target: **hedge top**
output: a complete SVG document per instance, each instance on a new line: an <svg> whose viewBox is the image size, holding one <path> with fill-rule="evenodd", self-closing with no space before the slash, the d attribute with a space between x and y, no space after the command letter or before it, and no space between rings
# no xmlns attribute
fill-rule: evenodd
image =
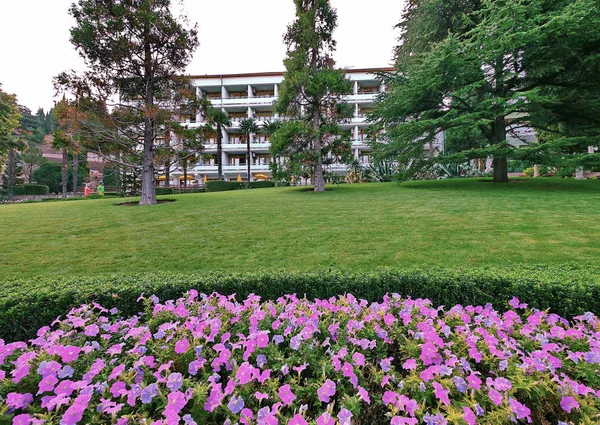
<svg viewBox="0 0 600 425"><path fill-rule="evenodd" d="M352 272L329 270L310 272L263 271L242 274L217 272L189 275L166 273L157 274L117 275L91 277L5 281L0 287L0 338L14 340L32 337L38 329L74 307L84 303L97 302L108 307L116 307L125 314L136 314L139 310L138 297L142 294L155 295L162 299L176 298L192 288L202 293L236 294L241 298L255 293L265 299L275 299L285 294L294 293L301 297L325 299L347 293L372 301L381 299L388 293L431 299L436 305L483 305L490 303L501 309L514 295L538 309L549 309L553 312L568 317L590 311L596 313L600 312L600 267L579 268L574 266L553 267L478 268L468 269L384 269L371 272Z"/></svg>

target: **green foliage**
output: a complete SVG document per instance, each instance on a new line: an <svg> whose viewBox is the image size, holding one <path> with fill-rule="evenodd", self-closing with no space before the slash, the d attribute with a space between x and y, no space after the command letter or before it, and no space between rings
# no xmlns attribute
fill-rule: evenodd
<svg viewBox="0 0 600 425"><path fill-rule="evenodd" d="M231 182L219 180L214 181L206 181L205 188L206 192L216 192L236 190L244 189L245 187L244 183L238 182Z"/></svg>
<svg viewBox="0 0 600 425"><path fill-rule="evenodd" d="M49 192L49 187L45 185L39 184L26 184L22 186L15 186L14 191L15 196L23 195L47 195Z"/></svg>
<svg viewBox="0 0 600 425"><path fill-rule="evenodd" d="M158 187L155 189L157 195L166 195L177 194L198 193L205 192L205 188L198 188L181 190L178 188L174 188Z"/></svg>
<svg viewBox="0 0 600 425"><path fill-rule="evenodd" d="M267 299L275 299L285 294L295 293L301 297L326 299L332 296L348 293L372 301L381 300L386 293L397 293L404 296L430 298L435 305L483 305L490 302L500 309L514 296L536 308L547 309L564 316L571 316L590 311L600 311L600 268L548 267L518 267L513 268L468 268L420 270L416 269L387 269L370 272L327 271L299 273L295 272L213 273L197 275L170 274L144 275L123 275L56 279L14 280L5 281L0 290L0 337L11 340L33 337L36 331L73 307L86 303L97 302L108 308L115 306L125 316L137 313L141 308L136 299L143 293L147 295L155 294L161 299L176 299L191 288L203 293L237 294L238 300L253 293Z"/></svg>
<svg viewBox="0 0 600 425"><path fill-rule="evenodd" d="M527 160L550 166L591 167L600 162L600 156L587 153L587 146L598 144L600 140L600 123L597 119L597 112L600 107L600 82L594 76L600 66L600 50L596 28L600 25L600 9L596 0L520 0L447 3L452 16L440 17L438 8L429 6L446 2L425 0L413 2L412 12L419 14L424 22L434 23L432 27L446 29L459 25L450 33L432 31L428 23L414 32L406 31L407 38L421 33L427 42L425 46L415 47L409 60L399 61L399 72L385 77L391 92L382 96L382 100L373 114L385 128L389 144L383 145L383 150L402 164L410 165L408 177L440 160L424 155L423 147L439 130L447 130L450 136L448 148L456 162L492 156L494 160L494 182L507 182L507 158ZM548 133L540 142L518 149L506 141L513 128L528 126ZM409 46L420 43L414 40L406 40ZM429 39L426 34L439 34Z"/></svg>

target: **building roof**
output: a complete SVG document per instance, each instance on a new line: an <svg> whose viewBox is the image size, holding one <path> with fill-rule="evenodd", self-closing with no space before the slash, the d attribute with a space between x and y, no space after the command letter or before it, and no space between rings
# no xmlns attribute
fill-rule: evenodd
<svg viewBox="0 0 600 425"><path fill-rule="evenodd" d="M284 71L277 71L275 72L268 72L246 73L220 74L191 75L185 76L193 79L206 78L225 78L248 77L259 77L280 76L284 76ZM385 72L390 72L396 69L392 67L383 67L381 68L367 68L345 69L346 73L372 73L384 71Z"/></svg>

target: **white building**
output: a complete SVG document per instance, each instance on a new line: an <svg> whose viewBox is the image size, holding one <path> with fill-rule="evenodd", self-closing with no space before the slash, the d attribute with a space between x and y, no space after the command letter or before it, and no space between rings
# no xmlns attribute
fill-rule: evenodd
<svg viewBox="0 0 600 425"><path fill-rule="evenodd" d="M224 180L234 181L239 178L246 180L247 173L246 154L246 144L239 129L240 121L244 119L254 119L261 128L265 122L285 118L277 115L273 109L278 96L278 90L284 76L283 72L266 72L262 73L191 76L192 83L196 88L198 96L206 95L211 101L214 107L220 108L230 117L232 125L224 129L222 142L223 150L222 159ZM376 77L376 71L392 71L387 69L353 69L346 72L347 78L354 82L353 94L344 97L346 102L354 106L354 117L341 126L352 131L352 148L356 159L363 165L369 164L369 148L365 131L369 124L366 120L366 116L374 106L377 95L386 89ZM253 136L251 140L251 173L254 179L271 178L269 165L273 159L269 153L270 135L262 132ZM209 159L202 160L199 164L188 171L189 178L199 182L218 179L216 137L204 144L204 153ZM187 117L184 122L191 127L203 125L203 116L199 114L195 117ZM348 170L347 166L339 164L327 167L326 171L344 175ZM183 174L181 170L173 170L171 184L178 184Z"/></svg>

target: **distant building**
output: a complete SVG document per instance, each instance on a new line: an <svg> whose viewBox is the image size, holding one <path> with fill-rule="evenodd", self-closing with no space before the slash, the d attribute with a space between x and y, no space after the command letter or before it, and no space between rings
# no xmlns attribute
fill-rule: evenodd
<svg viewBox="0 0 600 425"><path fill-rule="evenodd" d="M196 88L198 96L206 95L214 107L220 108L230 117L232 125L223 129L223 152L221 158L217 158L216 137L206 141L203 152L207 158L188 170L188 177L199 182L205 180L216 180L218 176L217 163L221 160L225 180L234 181L239 177L245 180L247 175L246 152L246 144L240 131L240 122L244 119L254 119L259 126L267 122L286 118L275 113L273 108L278 96L278 90L284 78L283 72L264 72L258 73L194 76L190 77L192 83ZM355 159L365 166L370 162L370 149L366 130L371 125L367 121L367 114L372 111L378 94L385 91L385 87L376 76L377 71L391 71L392 69L371 68L346 70L346 75L353 83L353 93L343 97L345 101L354 107L354 116L340 126L352 132L352 148ZM253 136L250 143L251 153L250 161L253 178L271 178L270 164L275 159L269 154L270 134L259 133ZM191 128L205 124L203 116L199 115L183 117L183 123ZM346 164L334 164L326 167L326 171L344 176L350 169ZM171 172L171 185L178 185L183 177L182 169L173 168ZM442 150L443 140L441 134L435 144L437 150ZM164 177L159 182L165 185Z"/></svg>

